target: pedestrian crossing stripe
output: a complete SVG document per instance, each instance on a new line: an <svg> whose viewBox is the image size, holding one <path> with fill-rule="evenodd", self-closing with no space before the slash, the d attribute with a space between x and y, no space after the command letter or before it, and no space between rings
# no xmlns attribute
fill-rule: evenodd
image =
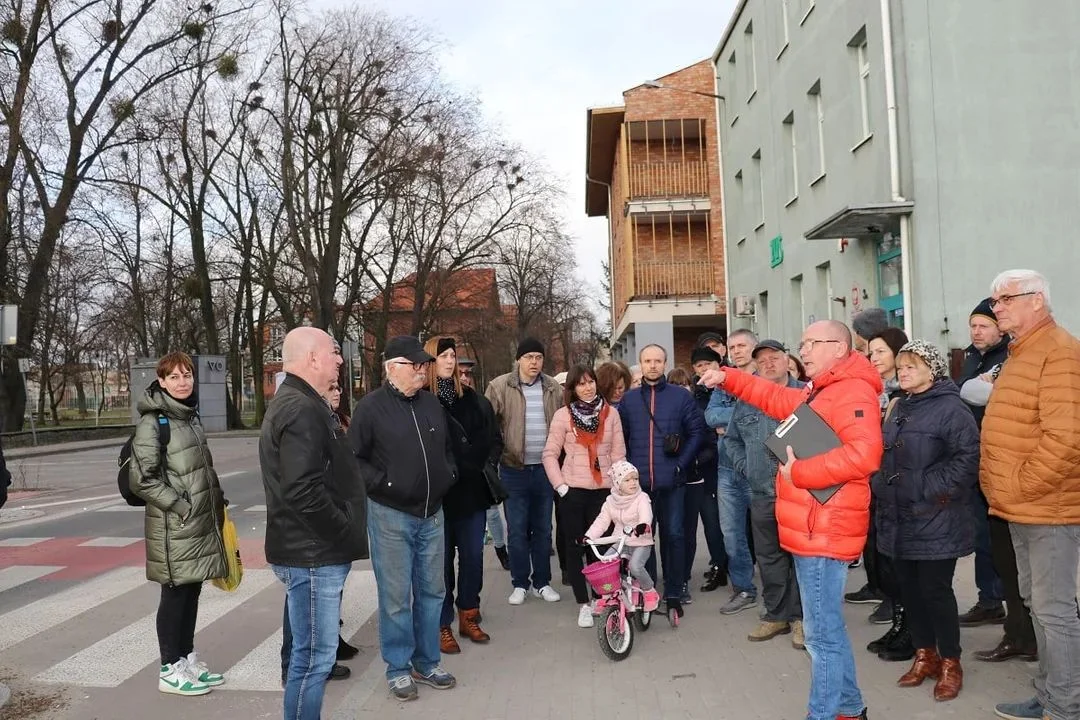
<svg viewBox="0 0 1080 720"><path fill-rule="evenodd" d="M37 682L66 684L87 687L116 687L148 665L154 664L159 656L159 647L156 634L156 610L33 677ZM200 599L196 633L266 588L276 580L270 570L245 571L244 580L235 593L204 593ZM102 658L110 658L108 663L102 662Z"/></svg>
<svg viewBox="0 0 1080 720"><path fill-rule="evenodd" d="M216 690L280 691L280 666L281 662L280 651L283 632L279 629L225 672L226 684ZM374 574L371 570L350 572L346 583L342 608L342 636L348 638L354 636L377 609L377 598Z"/></svg>
<svg viewBox="0 0 1080 720"><path fill-rule="evenodd" d="M25 605L0 616L0 652L61 624L87 611L127 593L146 582L144 567L123 567Z"/></svg>
<svg viewBox="0 0 1080 720"><path fill-rule="evenodd" d="M150 668L157 671L159 650L156 634L156 606L153 611L46 668L32 678L34 682L63 684L85 687L115 688ZM143 567L121 567L0 615L0 655L6 650L36 637L148 584ZM280 660L281 630L280 625L230 668L217 670L226 676L227 684L215 690L280 692ZM239 610L241 623L245 604L270 587L282 588L270 569L246 570L243 582L235 594L209 590L201 595L196 632L214 631L212 625ZM372 570L357 570L349 574L345 588L345 601L342 606L342 636L351 638L368 622L377 609L377 589ZM58 566L14 565L0 570L0 593L64 569Z"/></svg>

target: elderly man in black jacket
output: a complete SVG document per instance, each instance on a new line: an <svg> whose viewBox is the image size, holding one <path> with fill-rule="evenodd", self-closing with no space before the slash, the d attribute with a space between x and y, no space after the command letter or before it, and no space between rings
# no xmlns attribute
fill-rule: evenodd
<svg viewBox="0 0 1080 720"><path fill-rule="evenodd" d="M293 640L284 695L285 720L318 720L326 684L336 658L342 589L353 560L367 557L364 490L349 444L323 397L337 376L342 360L337 344L324 331L304 326L287 333L282 350L285 378L269 407L262 425L259 450L267 510L264 556L286 588L286 609Z"/></svg>
<svg viewBox="0 0 1080 720"><path fill-rule="evenodd" d="M389 339L384 352L385 384L364 397L356 406L349 433L368 491L368 516L372 561L377 583L380 645L390 691L399 701L417 698L416 682L441 690L454 687L456 680L440 666L440 618L445 595L444 572L445 547L443 499L456 480L452 440L446 414L436 395L422 389L428 382L428 365L433 359L416 337L400 336Z"/></svg>

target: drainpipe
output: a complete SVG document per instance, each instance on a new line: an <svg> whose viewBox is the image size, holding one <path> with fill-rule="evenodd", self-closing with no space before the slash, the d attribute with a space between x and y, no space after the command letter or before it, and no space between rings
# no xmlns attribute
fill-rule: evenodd
<svg viewBox="0 0 1080 720"><path fill-rule="evenodd" d="M609 352L613 347L615 338L613 337L615 329L615 290L614 285L615 279L614 275L615 271L613 259L613 223L611 219L613 210L612 205L612 189L611 184L596 180L586 174L586 181L603 186L607 189L608 207L608 259L610 280L609 283L609 300L611 328L612 336L609 340Z"/></svg>
<svg viewBox="0 0 1080 720"><path fill-rule="evenodd" d="M723 255L724 299L725 332L730 333L731 299L729 273L726 210L726 202L727 196L724 181L721 135L721 100L719 90L720 77L716 72L716 66L714 61L714 93L717 97L715 101L716 149L718 164L718 181L720 185L721 201L720 206Z"/></svg>
<svg viewBox="0 0 1080 720"><path fill-rule="evenodd" d="M887 110L891 200L895 202L905 202L900 185L900 166L898 128L898 115L895 82L894 59L890 0L880 0L882 31L883 64ZM912 293L910 233L910 216L904 213L900 219L901 262L902 290L905 299L904 308L904 329L908 337L914 337L913 331L914 325L911 309L914 301Z"/></svg>

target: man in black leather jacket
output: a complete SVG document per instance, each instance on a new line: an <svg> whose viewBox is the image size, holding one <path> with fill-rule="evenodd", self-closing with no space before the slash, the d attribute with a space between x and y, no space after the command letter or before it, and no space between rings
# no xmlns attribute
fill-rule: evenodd
<svg viewBox="0 0 1080 720"><path fill-rule="evenodd" d="M444 596L445 533L442 500L456 479L453 445L446 413L436 395L422 389L428 380L428 365L433 359L416 337L400 336L388 340L384 353L385 384L364 397L356 406L348 432L367 487L372 564L377 584L380 646L390 692L400 701L417 698L416 682L438 689L452 688L456 682L453 676L440 667L440 620Z"/></svg>
<svg viewBox="0 0 1080 720"><path fill-rule="evenodd" d="M289 331L282 346L283 366L287 375L269 407L262 425L259 450L267 510L264 556L286 588L286 610L293 639L284 696L285 719L318 717L327 681L337 655L341 594L352 562L368 556L363 484L347 439L323 399L343 362L333 338L319 329L304 327Z"/></svg>

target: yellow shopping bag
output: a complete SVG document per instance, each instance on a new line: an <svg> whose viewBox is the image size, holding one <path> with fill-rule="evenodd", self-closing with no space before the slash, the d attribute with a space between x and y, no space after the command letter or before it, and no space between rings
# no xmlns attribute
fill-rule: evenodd
<svg viewBox="0 0 1080 720"><path fill-rule="evenodd" d="M231 519L226 508L224 514L222 529L222 535L225 551L228 571L226 576L222 578L216 578L211 581L216 587L228 592L233 592L239 587L243 576L243 567L239 549L238 539L235 525Z"/></svg>

